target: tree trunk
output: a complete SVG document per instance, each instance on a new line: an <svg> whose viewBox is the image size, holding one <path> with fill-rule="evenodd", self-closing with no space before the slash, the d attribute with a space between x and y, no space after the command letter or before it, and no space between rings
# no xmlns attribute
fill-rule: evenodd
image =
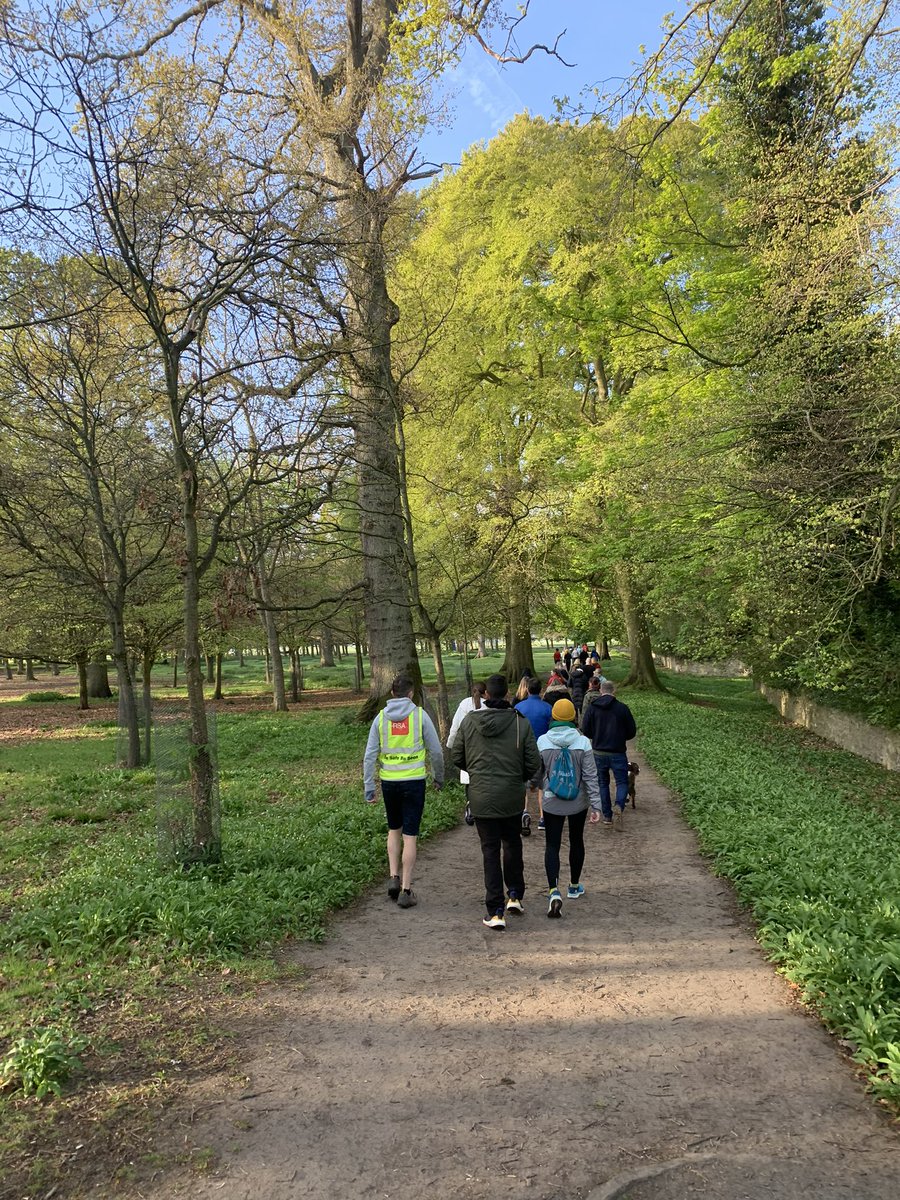
<svg viewBox="0 0 900 1200"><path fill-rule="evenodd" d="M239 666L243 668L245 666L244 655L244 650L240 648L239 653Z"/></svg>
<svg viewBox="0 0 900 1200"><path fill-rule="evenodd" d="M215 655L206 653L205 656L205 683L210 684L214 683L215 677Z"/></svg>
<svg viewBox="0 0 900 1200"><path fill-rule="evenodd" d="M175 476L180 485L183 545L181 549L181 568L183 591L184 664L189 714L188 774L192 813L191 842L181 849L185 857L184 865L221 861L221 841L214 811L216 766L210 741L205 701L200 640L200 588L201 566L200 540L197 519L199 483L197 467L189 447L186 427L187 415L180 396L180 353L162 336L161 341L164 354Z"/></svg>
<svg viewBox="0 0 900 1200"><path fill-rule="evenodd" d="M179 651L176 647L173 653L173 663L172 685L173 690L178 685L178 673Z"/></svg>
<svg viewBox="0 0 900 1200"><path fill-rule="evenodd" d="M664 691L656 671L642 599L636 586L633 574L627 563L618 563L615 568L615 577L624 616L630 652L630 671L623 685Z"/></svg>
<svg viewBox="0 0 900 1200"><path fill-rule="evenodd" d="M87 665L88 693L91 698L109 698L113 695L109 682L106 655L95 655Z"/></svg>
<svg viewBox="0 0 900 1200"><path fill-rule="evenodd" d="M510 686L510 691L515 691L522 676L526 669L531 675L535 674L531 636L530 616L526 592L520 584L514 583L511 589L508 616L508 635L506 655L500 670L506 676Z"/></svg>
<svg viewBox="0 0 900 1200"><path fill-rule="evenodd" d="M487 656L487 652L485 642L485 635L479 632L477 636L477 658L482 659Z"/></svg>
<svg viewBox="0 0 900 1200"><path fill-rule="evenodd" d="M437 690L437 712L439 731L441 742L444 743L449 732L451 722L447 682L445 673L439 636L433 635L431 639L432 655L436 672Z"/></svg>
<svg viewBox="0 0 900 1200"><path fill-rule="evenodd" d="M291 699L294 704L300 702L299 676L300 672L300 656L297 648L289 648L289 659L291 668L290 675Z"/></svg>
<svg viewBox="0 0 900 1200"><path fill-rule="evenodd" d="M399 453L395 425L400 416L399 394L391 363L391 337L400 312L388 295L383 234L394 200L391 194L370 186L356 163L352 139L343 134L340 138L329 136L323 145L326 172L337 185L337 218L344 240L341 248L345 285L346 337L350 353L345 358L355 436L358 473L358 505L363 569L365 622L370 650L370 695L359 716L363 720L374 717L398 672L411 677L417 704L422 698L422 683L412 626L406 536L400 489Z"/></svg>
<svg viewBox="0 0 900 1200"><path fill-rule="evenodd" d="M57 662L52 662L51 667L53 676L55 677L60 675L60 664Z"/></svg>
<svg viewBox="0 0 900 1200"><path fill-rule="evenodd" d="M84 652L76 654L75 659L79 682L79 710L89 710L88 667L88 655Z"/></svg>
<svg viewBox="0 0 900 1200"><path fill-rule="evenodd" d="M109 619L114 663L116 668L118 688L118 718L120 729L125 732L126 738L124 754L120 742L119 765L128 769L135 769L141 765L141 739L133 675L131 669L131 657L126 642L124 612L125 596L123 587L118 586L115 597L110 600Z"/></svg>
<svg viewBox="0 0 900 1200"><path fill-rule="evenodd" d="M601 660L608 660L611 658L607 636L603 636L601 639L601 652L600 650Z"/></svg>
<svg viewBox="0 0 900 1200"><path fill-rule="evenodd" d="M145 764L151 762L153 754L152 739L152 714L153 710L151 685L152 673L155 657L152 651L145 649L142 656L142 693L143 703L144 745L143 760Z"/></svg>
<svg viewBox="0 0 900 1200"><path fill-rule="evenodd" d="M5 668L6 678L9 682L14 678L13 673L11 660L7 657L5 660Z"/></svg>
<svg viewBox="0 0 900 1200"><path fill-rule="evenodd" d="M29 657L25 659L26 665L26 681L36 681L36 677L34 673L34 668L33 659Z"/></svg>
<svg viewBox="0 0 900 1200"><path fill-rule="evenodd" d="M267 673L267 682L270 682L273 690L273 706L275 711L284 712L288 710L285 685L284 668L279 638L279 633L276 625L274 612L268 607L262 607L262 620L267 639L266 659ZM257 588L260 601L265 606L269 604L268 589L263 575L260 571L257 578Z"/></svg>
<svg viewBox="0 0 900 1200"><path fill-rule="evenodd" d="M222 671L223 653L220 651L215 654L215 674L214 678L215 684L215 688L212 699L219 700L223 699L222 688Z"/></svg>
<svg viewBox="0 0 900 1200"><path fill-rule="evenodd" d="M333 634L330 626L324 623L321 629L320 646L320 658L319 665L322 667L333 667L335 664Z"/></svg>
<svg viewBox="0 0 900 1200"><path fill-rule="evenodd" d="M25 666L24 659L20 658L19 657L16 674L20 676L25 674Z"/></svg>

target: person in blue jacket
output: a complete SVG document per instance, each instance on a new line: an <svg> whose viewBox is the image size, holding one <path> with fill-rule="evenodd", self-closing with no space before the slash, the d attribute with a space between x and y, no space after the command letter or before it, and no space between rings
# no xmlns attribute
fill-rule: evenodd
<svg viewBox="0 0 900 1200"><path fill-rule="evenodd" d="M552 706L541 698L542 682L537 676L528 679L528 695L515 705L516 710L527 718L537 739L541 737L548 731L552 717ZM538 813L538 830L544 830L544 822L542 804L542 793L537 778L528 781L525 800L525 809L522 815L522 836L529 836L531 828L531 816L528 810L529 799L533 794L536 798Z"/></svg>

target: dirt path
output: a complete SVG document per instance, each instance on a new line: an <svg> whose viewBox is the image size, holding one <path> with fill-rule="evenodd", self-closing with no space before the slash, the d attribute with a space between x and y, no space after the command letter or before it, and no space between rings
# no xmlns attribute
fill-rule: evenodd
<svg viewBox="0 0 900 1200"><path fill-rule="evenodd" d="M639 806L621 835L590 827L584 899L566 904L562 921L548 921L542 897L542 835L526 841L527 915L503 935L482 929L479 845L474 831L463 825L421 854L418 908L401 912L379 890L336 920L328 943L293 951L308 971L307 984L283 989L280 1020L250 1050L245 1081L211 1080L178 1137L215 1155L209 1174L162 1174L141 1193L159 1200L180 1196L226 1200L350 1200L391 1196L409 1200L500 1200L525 1194L540 1200L681 1200L686 1197L896 1200L900 1192L900 1139L869 1100L826 1032L792 1004L788 987L765 963L726 886L710 875L672 801L645 766L640 777Z"/></svg>

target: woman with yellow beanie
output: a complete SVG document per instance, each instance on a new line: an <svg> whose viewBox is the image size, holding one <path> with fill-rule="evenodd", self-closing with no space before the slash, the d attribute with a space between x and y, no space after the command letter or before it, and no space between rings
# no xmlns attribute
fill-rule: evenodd
<svg viewBox="0 0 900 1200"><path fill-rule="evenodd" d="M545 834L545 863L549 892L548 917L559 918L562 914L562 895L559 889L560 852L563 830L568 819L570 880L566 895L572 901L585 894L580 879L585 857L584 830L589 808L592 824L600 820L601 800L592 743L577 730L575 705L568 699L560 699L553 705L550 729L537 741L541 757L541 772Z"/></svg>

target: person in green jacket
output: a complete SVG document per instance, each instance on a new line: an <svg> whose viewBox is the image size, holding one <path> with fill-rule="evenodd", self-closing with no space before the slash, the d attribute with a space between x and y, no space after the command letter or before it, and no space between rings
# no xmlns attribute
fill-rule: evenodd
<svg viewBox="0 0 900 1200"><path fill-rule="evenodd" d="M482 847L487 915L483 920L484 925L495 930L506 929L506 913L522 914L525 888L521 828L526 782L536 776L541 761L531 723L509 704L507 679L501 675L491 675L486 682L487 696L481 712L466 715L451 749L451 758L455 766L469 773L469 802Z"/></svg>

